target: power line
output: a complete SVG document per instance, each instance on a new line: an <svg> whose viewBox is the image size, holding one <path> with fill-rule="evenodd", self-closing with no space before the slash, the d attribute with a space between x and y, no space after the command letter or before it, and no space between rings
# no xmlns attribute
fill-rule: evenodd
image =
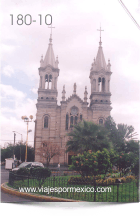
<svg viewBox="0 0 140 216"><path fill-rule="evenodd" d="M134 23L138 28L140 31L140 26L131 14L122 1L123 0L118 0L121 5L129 16Z"/></svg>

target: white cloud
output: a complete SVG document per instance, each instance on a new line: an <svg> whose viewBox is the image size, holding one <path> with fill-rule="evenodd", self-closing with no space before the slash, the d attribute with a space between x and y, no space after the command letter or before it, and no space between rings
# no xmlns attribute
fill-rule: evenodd
<svg viewBox="0 0 140 216"><path fill-rule="evenodd" d="M33 130L31 131L33 132L29 133L29 144L32 145L33 145L34 136L34 132L35 124L34 122L36 113L36 105L35 107L36 100L32 100L28 98L29 99L24 100L24 104L23 102L22 104L17 102L16 105L15 109L13 110L7 107L4 107L1 111L1 141L2 144L3 146L6 141L2 141L5 140L13 140L13 135L12 131L16 131L18 132L16 138L16 140L20 140L21 138L21 137L18 133L22 134L23 135L23 139L24 143L26 141L27 131L27 125L21 118L21 116L26 115L27 117L31 115L33 115L33 121L29 123L29 129ZM7 114L8 112L8 116L7 118ZM14 116L13 118L13 114L14 112Z"/></svg>
<svg viewBox="0 0 140 216"><path fill-rule="evenodd" d="M26 96L26 94L21 91L18 90L14 88L10 85L7 85L1 84L1 94L2 98L6 98L11 97L16 100L16 99L19 100L23 100Z"/></svg>
<svg viewBox="0 0 140 216"><path fill-rule="evenodd" d="M34 94L37 94L38 89L37 88L34 88L30 89Z"/></svg>
<svg viewBox="0 0 140 216"><path fill-rule="evenodd" d="M2 75L3 74L6 76L10 77L15 73L13 68L9 65L8 65L4 67L2 71Z"/></svg>

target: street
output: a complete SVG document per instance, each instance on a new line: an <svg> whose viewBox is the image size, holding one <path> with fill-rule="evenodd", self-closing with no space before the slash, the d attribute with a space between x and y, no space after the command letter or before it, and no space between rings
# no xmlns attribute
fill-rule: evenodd
<svg viewBox="0 0 140 216"><path fill-rule="evenodd" d="M8 194L1 192L1 203L5 203L9 202L13 203L18 202L34 202L33 200L27 199L20 197L15 196L10 194ZM9 176L9 171L4 169L6 168L3 166L1 166L1 184L5 182L8 182Z"/></svg>

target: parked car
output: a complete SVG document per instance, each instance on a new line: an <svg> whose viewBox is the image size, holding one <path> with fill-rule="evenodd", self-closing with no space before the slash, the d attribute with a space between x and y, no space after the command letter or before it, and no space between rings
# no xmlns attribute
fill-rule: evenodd
<svg viewBox="0 0 140 216"><path fill-rule="evenodd" d="M16 173L18 169L19 170L21 168L27 168L31 169L39 167L43 167L44 169L44 165L42 163L38 162L24 162L22 163L17 167L11 170Z"/></svg>

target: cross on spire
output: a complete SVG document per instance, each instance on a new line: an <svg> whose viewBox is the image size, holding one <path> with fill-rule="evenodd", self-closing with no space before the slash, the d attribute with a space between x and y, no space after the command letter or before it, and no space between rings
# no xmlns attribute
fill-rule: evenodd
<svg viewBox="0 0 140 216"><path fill-rule="evenodd" d="M52 24L51 25L51 27L47 27L50 28L51 28L50 40L50 44L52 41L52 28L54 28L56 27L52 27Z"/></svg>
<svg viewBox="0 0 140 216"><path fill-rule="evenodd" d="M101 45L102 44L101 39L101 31L105 31L101 29L101 27L100 25L100 29L96 29L99 31L100 31L100 40L99 44Z"/></svg>

